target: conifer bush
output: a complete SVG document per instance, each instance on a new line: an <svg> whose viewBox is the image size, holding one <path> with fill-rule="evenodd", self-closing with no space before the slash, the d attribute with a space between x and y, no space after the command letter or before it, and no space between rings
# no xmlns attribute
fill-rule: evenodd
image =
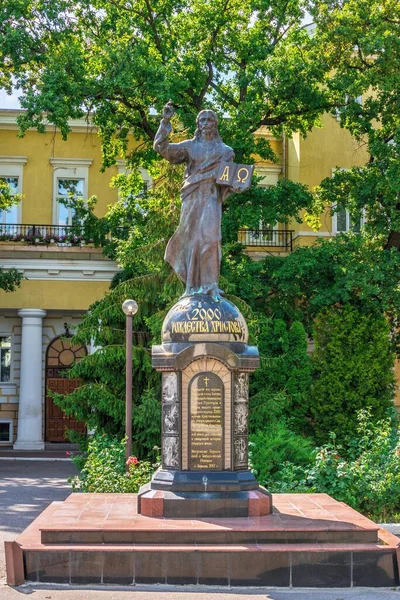
<svg viewBox="0 0 400 600"><path fill-rule="evenodd" d="M394 355L391 345L389 327L386 318L382 315L362 312L352 305L331 308L322 312L316 320L314 329L315 349L312 357L314 370L314 381L311 392L310 413L315 437L318 443L325 443L330 432L334 431L340 444L353 437L357 426L357 413L362 409L368 409L372 420L377 421L383 418L387 410L393 406L394 392Z"/></svg>
<svg viewBox="0 0 400 600"><path fill-rule="evenodd" d="M280 479L280 472L284 463L289 463L294 466L306 467L308 464L310 467L313 460L315 448L311 440L295 433L288 427L284 421L277 421L264 429L250 435L249 442L250 466L260 484L270 486L272 482Z"/></svg>
<svg viewBox="0 0 400 600"><path fill-rule="evenodd" d="M307 406L312 380L312 367L310 358L307 354L307 346L306 333L302 324L296 321L289 326L284 320L268 318L257 312L255 323L250 323L250 330L253 335L254 343L258 346L261 360L260 368L250 378L250 432L265 431L269 425L283 419L295 433L306 434L309 427L307 419Z"/></svg>

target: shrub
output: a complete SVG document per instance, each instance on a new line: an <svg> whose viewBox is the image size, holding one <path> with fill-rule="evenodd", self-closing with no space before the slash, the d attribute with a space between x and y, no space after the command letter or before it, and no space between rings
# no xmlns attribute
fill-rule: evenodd
<svg viewBox="0 0 400 600"><path fill-rule="evenodd" d="M332 308L322 313L315 321L315 351L313 356L314 374L314 383L311 391L310 414L317 443L324 443L332 430L336 433L338 442L346 444L346 440L354 435L357 425L357 412L362 409L369 409L371 418L376 421L383 418L387 409L393 405L394 387L394 356L390 345L389 326L385 317L379 314L363 313L349 305Z"/></svg>
<svg viewBox="0 0 400 600"><path fill-rule="evenodd" d="M311 441L291 431L284 422L277 421L270 426L265 431L260 430L255 433L250 435L250 441L249 445L251 466L256 476L259 483L270 485L278 475L282 465L287 461L295 465L310 465L313 459L315 449Z"/></svg>
<svg viewBox="0 0 400 600"><path fill-rule="evenodd" d="M271 491L280 492L324 492L377 520L384 521L399 510L400 502L400 432L397 419L393 414L376 423L371 415L371 410L361 410L357 416L357 435L346 448L336 444L336 435L331 433L331 442L318 449L312 466L301 466L287 462L272 482Z"/></svg>
<svg viewBox="0 0 400 600"><path fill-rule="evenodd" d="M251 432L263 430L271 424L285 417L290 419L291 428L298 432L306 432L309 426L306 420L306 407L312 381L312 368L310 358L307 354L306 333L303 326L298 322L294 322L290 327L281 319L273 319L258 315L256 323L251 323L249 328L253 329L254 341L258 346L261 358L261 366L250 378L250 408L249 423Z"/></svg>
<svg viewBox="0 0 400 600"><path fill-rule="evenodd" d="M72 458L81 471L79 475L70 479L74 491L105 493L136 493L142 485L150 481L152 475L158 466L147 461L140 461L135 457L130 457L129 463L129 475L125 471L125 440L121 441L106 434L97 434L89 442L83 466L82 465L82 454Z"/></svg>

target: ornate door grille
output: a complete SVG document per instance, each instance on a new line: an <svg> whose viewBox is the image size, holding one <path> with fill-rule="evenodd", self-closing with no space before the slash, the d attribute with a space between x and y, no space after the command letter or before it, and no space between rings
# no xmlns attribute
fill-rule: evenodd
<svg viewBox="0 0 400 600"><path fill-rule="evenodd" d="M67 369L75 362L87 355L87 348L83 345L72 345L70 339L65 337L57 337L49 344L46 355L46 415L45 438L47 442L66 442L66 431L70 429L84 434L86 430L84 424L70 417L66 416L60 408L55 405L48 391L64 394L70 393L80 385L81 381L78 379L69 379L65 377Z"/></svg>

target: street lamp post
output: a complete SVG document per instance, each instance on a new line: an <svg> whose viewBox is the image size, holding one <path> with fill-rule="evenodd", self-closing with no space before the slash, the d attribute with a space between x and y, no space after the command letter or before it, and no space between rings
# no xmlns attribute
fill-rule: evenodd
<svg viewBox="0 0 400 600"><path fill-rule="evenodd" d="M129 472L129 466L127 462L132 450L132 316L138 311L138 305L133 299L126 299L122 305L122 309L126 316L126 405L125 422L126 426L125 430L127 439L126 444L126 471Z"/></svg>

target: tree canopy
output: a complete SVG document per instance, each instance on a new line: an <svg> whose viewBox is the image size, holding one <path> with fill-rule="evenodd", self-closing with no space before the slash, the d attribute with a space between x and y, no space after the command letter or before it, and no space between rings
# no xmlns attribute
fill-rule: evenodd
<svg viewBox="0 0 400 600"><path fill-rule="evenodd" d="M117 156L126 156L132 164L150 165L156 158L151 148L162 106L170 99L176 105L181 133L193 132L196 112L211 105L220 116L220 127L223 140L234 148L238 161L253 161L256 157L277 160L267 138L253 134L263 125L276 134L299 131L305 136L325 112L340 113L340 125L369 148L369 164L324 180L314 200L302 190L285 189L268 203L261 192L252 206L270 204L268 214L252 213L254 218L271 216L271 207L286 206L286 219L305 207L313 221L327 203L337 209L346 207L356 216L364 212L370 224L386 234L385 246L400 246L399 157L400 24L397 0L253 0L244 3L236 0L54 0L50 3L39 0L9 0L0 7L0 85L9 90L15 85L21 93L21 105L27 111L19 117L21 132L32 126L43 132L46 122L57 127L65 138L69 133L68 119L90 115L102 138L104 167L112 164ZM136 140L136 148L129 144L130 133Z"/></svg>
<svg viewBox="0 0 400 600"><path fill-rule="evenodd" d="M399 159L400 22L396 0L296 0L288 2L273 0L252 0L245 3L234 0L80 0L73 1L10 0L0 6L0 85L10 90L14 84L20 91L22 107L27 111L18 118L22 134L31 125L42 131L46 122L57 127L65 138L69 133L68 119L90 115L102 138L104 166L111 165L118 155L126 155L132 164L148 165L156 159L151 147L162 106L170 99L176 104L181 131L193 132L196 112L211 105L220 116L220 127L223 140L234 148L238 161L253 161L255 157L277 160L266 137L253 134L263 125L275 133L300 131L304 136L317 124L323 112L340 113L340 124L369 149L370 163L347 173L339 173L323 182L314 201L302 190L285 189L268 203L273 207L286 206L286 218L295 216L304 207L314 219L327 203L337 209L345 207L358 216L364 211L370 225L386 233L385 246L400 246ZM268 204L261 192L252 207ZM137 142L135 150L128 142L131 132ZM271 216L271 207L267 215L253 212L253 218Z"/></svg>
<svg viewBox="0 0 400 600"><path fill-rule="evenodd" d="M396 247L400 250L400 14L397 2L390 0L334 0L327 2L317 3L310 9L317 26L317 46L326 58L331 70L326 83L333 97L346 101L339 109L341 127L348 130L360 144L366 145L369 155L369 162L361 167L355 167L347 172L337 170L332 178L323 179L315 197L314 214L320 214L324 206L332 206L334 211L346 207L355 221L364 216L366 229L373 235L381 234L385 248Z"/></svg>

